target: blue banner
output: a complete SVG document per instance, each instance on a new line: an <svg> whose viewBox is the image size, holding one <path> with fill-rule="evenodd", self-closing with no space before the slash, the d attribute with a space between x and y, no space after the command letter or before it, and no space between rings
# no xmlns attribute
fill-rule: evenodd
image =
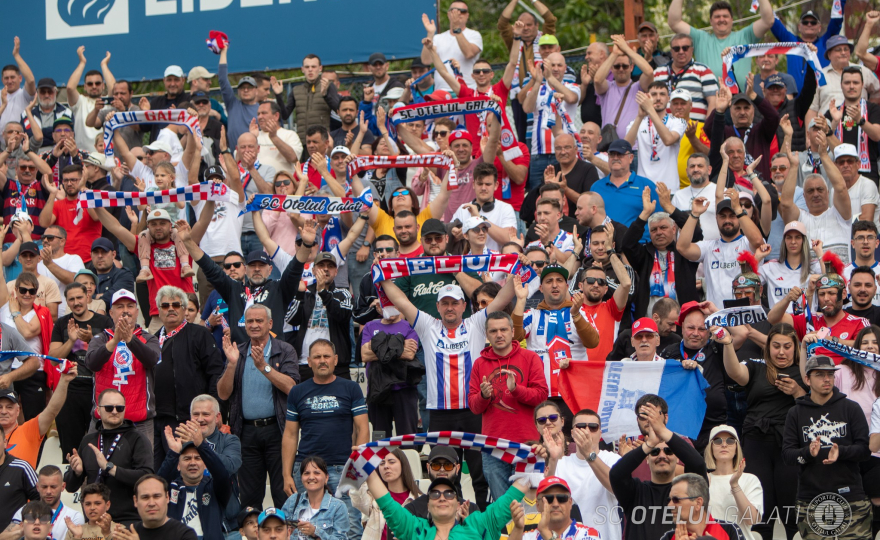
<svg viewBox="0 0 880 540"><path fill-rule="evenodd" d="M106 50L111 52L110 69L117 78L135 81L162 78L166 67L172 64L180 65L186 73L197 64L216 74L218 57L206 48L210 29L225 32L230 39L229 68L231 73L300 67L306 54L318 54L324 65L366 62L371 53L382 52L389 60L418 56L425 32L420 19L423 12L436 19L435 0L376 0L367 4L360 0L29 0L4 3L4 19L25 23L17 33L22 39L22 55L38 78L50 76L63 85L77 65L76 47L86 45L87 69L99 69ZM29 34L24 28L37 30L37 35ZM8 56L2 64L13 63Z"/></svg>

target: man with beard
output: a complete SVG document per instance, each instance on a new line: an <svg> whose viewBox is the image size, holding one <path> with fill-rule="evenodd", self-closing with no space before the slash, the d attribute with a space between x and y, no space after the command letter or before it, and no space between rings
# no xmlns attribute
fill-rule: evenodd
<svg viewBox="0 0 880 540"><path fill-rule="evenodd" d="M95 240L101 236L102 225L97 216L96 210L92 208L81 209L78 205L78 197L83 188L83 165L69 165L61 171L61 185L62 193L51 183L47 183L46 187L50 193L45 205L40 214L40 225L47 228L54 225L65 230L69 239L64 248L84 262L91 260L90 247ZM69 283L74 279L72 272L64 282Z"/></svg>
<svg viewBox="0 0 880 540"><path fill-rule="evenodd" d="M240 136L248 131L252 120L256 118L258 109L257 90L258 84L254 76L245 76L239 79L237 87L238 96L229 82L227 58L229 44L220 51L218 78L224 103L227 109L228 118L227 127L227 138L230 150L234 150ZM268 77L265 83L268 87Z"/></svg>
<svg viewBox="0 0 880 540"><path fill-rule="evenodd" d="M216 74L210 73L204 66L196 66L191 68L187 75L187 80L190 84L190 89L191 95L199 92L210 93L212 86L212 80ZM210 98L209 102L211 111L209 116L219 121L223 126L227 126L228 120L225 110L220 102L214 98Z"/></svg>
<svg viewBox="0 0 880 540"><path fill-rule="evenodd" d="M866 319L872 324L876 324L880 323L880 307L874 304L877 292L877 284L873 269L867 266L860 266L850 270L852 271L848 283L848 287L851 303L843 309L848 314Z"/></svg>
<svg viewBox="0 0 880 540"><path fill-rule="evenodd" d="M860 97L875 101L880 87L880 82L867 65L859 65L851 63L853 47L845 35L835 35L828 39L824 57L830 61L822 70L826 84L818 87L809 110L805 118L805 123L809 124L813 117L824 115L830 108L830 103L833 98L837 103L842 103L845 98L842 85L842 78L844 70L850 67L861 71L864 84ZM865 27L870 28L872 25L866 23Z"/></svg>
<svg viewBox="0 0 880 540"><path fill-rule="evenodd" d="M794 99L790 98L787 93L786 83L781 75L772 75L763 82L763 96L777 111L780 118L787 115L792 124L793 129L791 145L793 150L802 151L806 149L805 128L807 124L803 122L816 91L817 85L812 67L807 64L808 73L805 79L803 88ZM784 139L785 135L781 125L777 132L777 144ZM811 43L808 47L814 47Z"/></svg>
<svg viewBox="0 0 880 540"><path fill-rule="evenodd" d="M215 288L203 303L203 310L201 318L212 332L218 347L222 348L222 340L224 333L224 328L229 326L230 322L228 318L228 306ZM242 281L246 274L246 267L244 258L237 250L224 255L221 265L224 273L231 278L237 281Z"/></svg>
<svg viewBox="0 0 880 540"><path fill-rule="evenodd" d="M337 110L340 104L340 98L337 85L333 84L329 78L322 76L323 66L320 58L314 54L307 54L302 63L302 70L306 83L293 86L289 96L289 103L285 106L283 94L276 92L276 101L282 118L288 118L291 113L295 114L297 133L300 140L305 140L307 128L314 126L322 126L329 129L331 112Z"/></svg>
<svg viewBox="0 0 880 540"><path fill-rule="evenodd" d="M687 122L666 112L669 96L669 92L665 83L655 82L649 86L647 93L638 92L636 96L638 107L636 118L630 123L625 138L632 144L637 144L645 153L638 163L638 172L640 176L658 180L666 184L671 193L678 192L680 185L676 172L678 167L678 155L681 139L687 127Z"/></svg>
<svg viewBox="0 0 880 540"><path fill-rule="evenodd" d="M654 71L654 82L662 82L668 86L671 95L678 93L680 99L684 100L691 104L693 109L689 116L680 116L673 111L676 116L685 120L689 120L702 125L708 114L715 109L715 98L718 88L717 78L706 64L694 61L693 38L686 34L676 34L670 42L671 60L665 65L657 67Z"/></svg>
<svg viewBox="0 0 880 540"><path fill-rule="evenodd" d="M97 281L94 299L103 299L105 303L113 297L119 289L134 290L134 277L130 269L117 267L115 263L116 248L112 242L106 238L97 238L92 244L90 253L91 257L91 264L94 268L97 275Z"/></svg>
<svg viewBox="0 0 880 540"><path fill-rule="evenodd" d="M622 249L624 235L628 227L608 218L605 209L605 202L601 196L593 192L588 191L578 196L575 214L578 224L578 234L582 239L584 246L582 257L586 258L590 256L590 239L593 228L609 224L613 227L613 243L616 248Z"/></svg>
<svg viewBox="0 0 880 540"><path fill-rule="evenodd" d="M131 102L132 94L132 87L130 82L125 80L119 80L112 87L112 95L106 99L97 99L95 108L91 111L86 119L86 125L97 130L101 130L107 117L119 112L139 111L140 107ZM143 139L139 125L120 127L116 131L122 136L129 148L142 147Z"/></svg>
<svg viewBox="0 0 880 540"><path fill-rule="evenodd" d="M358 103L356 99L350 96L340 97L339 104L337 111L343 125L330 133L334 147L350 145L357 137L360 133L361 128L358 119ZM375 140L375 136L369 130L365 130L362 142L362 148L368 146ZM355 154L362 154L362 149L360 148L350 148ZM349 133L351 136L350 140L348 140Z"/></svg>
<svg viewBox="0 0 880 540"><path fill-rule="evenodd" d="M74 129L77 146L90 153L95 151L94 144L95 139L101 131L89 125L87 119L96 108L97 100L101 98L107 87L113 88L117 81L110 71L108 66L111 55L109 51L101 62L101 71L93 70L86 72L84 83L85 95L81 95L77 88L87 62L84 54L85 46L80 46L77 50L79 62L69 79L66 86L66 92L69 105L76 119Z"/></svg>
<svg viewBox="0 0 880 540"><path fill-rule="evenodd" d="M703 240L714 240L721 237L716 220L716 203L715 199L716 183L709 180L712 172L708 156L702 153L695 153L687 158L687 176L689 184L686 188L682 188L674 194L672 201L675 207L684 212L690 211L692 201L698 197L703 197L709 202L709 206L700 217L700 226L703 232Z"/></svg>
<svg viewBox="0 0 880 540"><path fill-rule="evenodd" d="M872 269L876 275L880 275L880 265L875 258L875 253L880 244L878 240L878 229L876 224L871 221L860 220L854 222L852 226L851 245L855 253L855 258L852 263L846 265L843 275L846 280L849 281L854 270L858 267L868 267ZM875 295L873 299L873 305L880 306L880 295Z"/></svg>
<svg viewBox="0 0 880 540"><path fill-rule="evenodd" d="M619 260L622 266L618 267L610 258L617 253L613 237L615 235L612 224L598 226L591 230L589 241L590 245L590 255L582 260L579 267L569 264L570 269L577 268L573 273L574 278L570 285L570 289L575 290L580 286L580 290L586 294L586 289L582 286L586 270L592 268L598 268L604 271L606 286L601 300L611 300L617 290L622 287L621 282L629 282L629 286L625 287L626 295L626 300L622 309L622 320L624 328L632 324L632 308L631 304L632 296L637 288L637 277L632 267ZM616 336L617 332L608 335Z"/></svg>
<svg viewBox="0 0 880 540"><path fill-rule="evenodd" d="M165 70L163 76L163 84L165 89L165 93L158 96L154 96L150 98L142 97L139 102L140 109L145 110L158 110L176 108L180 108L181 104L190 100L191 96L185 90L185 76L181 67L177 65L170 65ZM149 143L154 143L158 138L160 131L169 125L164 123L142 125L142 130L150 133Z"/></svg>
<svg viewBox="0 0 880 540"><path fill-rule="evenodd" d="M394 220L394 234L399 245L399 256L405 258L419 257L424 255L424 249L419 239L420 233L416 215L406 209L395 213Z"/></svg>
<svg viewBox="0 0 880 540"><path fill-rule="evenodd" d="M50 538L68 538L68 523L81 526L84 522L83 514L70 507L64 506L61 502L61 495L65 487L61 469L54 465L45 465L39 471L37 488L40 494L40 500L51 508L54 518L51 523L51 531ZM18 510L12 520L12 524L20 524L22 520L22 509Z"/></svg>
<svg viewBox="0 0 880 540"><path fill-rule="evenodd" d="M614 251L609 234L603 229L601 233L597 230L593 232L604 242L605 252L618 279L617 287L614 291L611 299L605 299L609 286L606 271L602 266L591 265L582 270L582 280L579 285L585 297L581 310L582 314L590 319L597 328L599 335L605 337L589 355L595 359L605 360L613 347L613 338L618 335L620 323L629 299L631 281L629 273Z"/></svg>
<svg viewBox="0 0 880 540"><path fill-rule="evenodd" d="M68 235L67 230L57 225L49 226L43 237L43 248L40 253L42 260L38 263L37 268L39 274L49 278L55 282L61 295L64 296L66 287L73 282L77 273L84 268L83 261L78 255L66 253L65 249L67 244ZM62 303L58 309L59 316L67 313L66 305Z"/></svg>
<svg viewBox="0 0 880 540"><path fill-rule="evenodd" d="M856 155L858 172L871 179L875 186L880 176L876 164L878 153L876 142L880 139L880 106L863 98L863 90L865 83L860 66L847 66L841 74L841 86L843 94L842 102L832 98L829 109L824 115L828 121L829 142L834 148L839 144L848 144L858 149Z"/></svg>
<svg viewBox="0 0 880 540"><path fill-rule="evenodd" d="M40 129L42 136L42 142L39 151L50 151L55 144L52 135L55 121L60 117L74 118L71 109L57 102L57 88L54 79L48 78L41 78L37 86L38 102L30 111L22 111L20 121L25 130L27 136L37 141L40 137L34 138L35 131ZM37 125L32 125L28 117L28 112L37 123ZM71 132L73 123L71 120Z"/></svg>

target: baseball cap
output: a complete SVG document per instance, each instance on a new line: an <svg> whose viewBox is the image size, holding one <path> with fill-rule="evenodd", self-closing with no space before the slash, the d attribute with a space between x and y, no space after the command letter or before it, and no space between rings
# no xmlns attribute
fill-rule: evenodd
<svg viewBox="0 0 880 540"><path fill-rule="evenodd" d="M379 52L374 52L376 53L371 54L368 60L368 64L372 65L377 62L387 63L387 59L383 53Z"/></svg>
<svg viewBox="0 0 880 540"><path fill-rule="evenodd" d="M452 95L448 91L439 89L423 97L428 101L447 101L452 99Z"/></svg>
<svg viewBox="0 0 880 540"><path fill-rule="evenodd" d="M122 299L127 299L133 302L137 303L136 296L131 292L125 289L119 289L112 297L111 302L111 306L115 304L118 301Z"/></svg>
<svg viewBox="0 0 880 540"><path fill-rule="evenodd" d="M750 201L751 201L753 205L755 202L753 195L751 193L745 191L739 192L739 199L742 200L742 199L746 199Z"/></svg>
<svg viewBox="0 0 880 540"><path fill-rule="evenodd" d="M330 154L331 157L336 154L338 153L342 153L346 155L347 156L351 156L352 154L349 148L345 147L347 146L340 145L333 148Z"/></svg>
<svg viewBox="0 0 880 540"><path fill-rule="evenodd" d="M38 90L44 88L48 88L53 89L57 87L56 82L51 78L41 78L38 83L37 88Z"/></svg>
<svg viewBox="0 0 880 540"><path fill-rule="evenodd" d="M464 300L465 298L464 294L462 290L458 285L452 284L448 284L443 286L438 293L437 300L438 302L445 298L452 298L458 300Z"/></svg>
<svg viewBox="0 0 880 540"><path fill-rule="evenodd" d="M772 86L781 86L786 87L784 80L782 76L778 74L773 74L767 78L764 82L764 87L768 88Z"/></svg>
<svg viewBox="0 0 880 540"><path fill-rule="evenodd" d="M652 318L646 317L642 317L633 323L632 328L632 336L634 337L640 333L651 332L659 335L659 332L655 322Z"/></svg>
<svg viewBox="0 0 880 540"><path fill-rule="evenodd" d="M809 376L810 371L814 370L829 371L836 371L839 369L830 357L823 355L813 355L807 361L805 367L805 373Z"/></svg>
<svg viewBox="0 0 880 540"><path fill-rule="evenodd" d="M196 79L211 79L216 75L211 73L203 66L197 66L192 68L189 72L187 76L187 81L191 82ZM167 76L167 70L166 73Z"/></svg>
<svg viewBox="0 0 880 540"><path fill-rule="evenodd" d="M85 275L91 277L95 282L96 285L98 280L98 279L96 274L90 270L85 268L76 272L74 276L74 280L80 276L81 275Z"/></svg>
<svg viewBox="0 0 880 540"><path fill-rule="evenodd" d="M458 491L451 479L447 477L438 477L431 482L427 491L429 493L439 486L444 485L452 489L458 497Z"/></svg>
<svg viewBox="0 0 880 540"><path fill-rule="evenodd" d="M731 105L735 104L741 101L745 101L746 102L750 105L754 105L751 99L744 93L738 93L733 97L731 101Z"/></svg>
<svg viewBox="0 0 880 540"><path fill-rule="evenodd" d="M337 262L335 257L332 253L328 252L319 252L315 258L313 264L313 268L322 262L331 262L335 266L337 266Z"/></svg>
<svg viewBox="0 0 880 540"><path fill-rule="evenodd" d="M544 268L541 273L541 283L545 277L553 273L560 274L567 281L569 277L569 273L567 269L563 266L558 264L547 264Z"/></svg>
<svg viewBox="0 0 880 540"><path fill-rule="evenodd" d="M73 127L73 119L69 116L65 114L61 114L55 118L53 124L53 128L61 124L65 124Z"/></svg>
<svg viewBox="0 0 880 540"><path fill-rule="evenodd" d="M251 264L255 262L261 262L267 265L271 265L271 261L269 257L262 249L257 249L259 250L254 250L249 253L246 259L246 264Z"/></svg>
<svg viewBox="0 0 880 540"><path fill-rule="evenodd" d="M656 26L652 23L648 21L643 21L639 26L637 30L639 33L642 29L646 28L651 30L656 33L659 33Z"/></svg>
<svg viewBox="0 0 880 540"><path fill-rule="evenodd" d="M632 147L630 143L624 139L619 139L612 142L608 148L607 153L632 154Z"/></svg>
<svg viewBox="0 0 880 540"><path fill-rule="evenodd" d="M680 310L680 314L677 323L679 327L683 326L685 318L690 312L695 311L700 311L699 303L695 301L689 301L682 305Z"/></svg>
<svg viewBox="0 0 880 540"><path fill-rule="evenodd" d="M685 89L681 88L676 88L670 95L670 101L674 99L681 99L685 101L692 101L692 97L689 91Z"/></svg>
<svg viewBox="0 0 880 540"><path fill-rule="evenodd" d="M244 77L238 81L237 88L239 88L244 84L249 84L254 87L258 86L257 85L256 82L254 78L250 76L246 76Z"/></svg>
<svg viewBox="0 0 880 540"><path fill-rule="evenodd" d="M19 255L26 252L29 252L39 256L40 252L39 246L34 242L26 242L21 244L19 251Z"/></svg>
<svg viewBox="0 0 880 540"><path fill-rule="evenodd" d="M709 441L713 439L720 433L730 433L739 443L739 438L734 428L728 425L723 424L714 427L710 432Z"/></svg>
<svg viewBox="0 0 880 540"><path fill-rule="evenodd" d="M164 77L174 76L175 77L180 77L180 78L184 77L184 73L181 67L177 65L169 65L164 72Z"/></svg>
<svg viewBox="0 0 880 540"><path fill-rule="evenodd" d="M834 153L834 157L835 161L841 157L846 156L855 157L853 158L859 159L859 155L858 151L854 145L850 144L839 144L835 149Z"/></svg>
<svg viewBox="0 0 880 540"><path fill-rule="evenodd" d="M222 179L226 179L225 173L222 168L218 165L214 165L210 167L208 167L205 171L203 179L206 181L213 177L218 177Z"/></svg>
<svg viewBox="0 0 880 540"><path fill-rule="evenodd" d="M814 11L810 10L808 10L801 15L800 20L801 21L808 17L812 17L818 21L822 20L816 15Z"/></svg>
<svg viewBox="0 0 880 540"><path fill-rule="evenodd" d="M173 152L169 144L163 141L157 140L150 144L143 147L145 150L149 150L155 152L160 151L165 152L171 155Z"/></svg>
<svg viewBox="0 0 880 540"><path fill-rule="evenodd" d="M718 213L719 215L722 210L727 209L733 211L732 204L730 200L728 199L723 199L723 200L719 202L716 206L716 216Z"/></svg>
<svg viewBox="0 0 880 540"><path fill-rule="evenodd" d="M109 239L102 237L100 237L93 241L91 247L91 251L98 249L102 249L106 251L114 251L117 249Z"/></svg>
<svg viewBox="0 0 880 540"><path fill-rule="evenodd" d="M847 45L851 53L853 49L852 45L845 36L841 35L835 35L826 40L826 47L825 56L828 60L828 55L831 50L838 46L843 45Z"/></svg>
<svg viewBox="0 0 880 540"><path fill-rule="evenodd" d="M421 57L416 57L412 60L410 69L419 68L428 68L429 66L424 63L421 59Z"/></svg>
<svg viewBox="0 0 880 540"><path fill-rule="evenodd" d="M382 98L388 100L396 100L400 99L403 95L404 89L400 87L396 87L389 90Z"/></svg>
<svg viewBox="0 0 880 540"><path fill-rule="evenodd" d="M0 393L0 398L4 398L8 399L14 403L19 405L19 399L17 394L11 388L7 390Z"/></svg>
<svg viewBox="0 0 880 540"><path fill-rule="evenodd" d="M163 220L172 221L170 216L166 210L162 209L158 209L151 211L147 218L147 222L155 220Z"/></svg>
<svg viewBox="0 0 880 540"><path fill-rule="evenodd" d="M456 129L450 134L448 139L450 146L454 142L458 140L465 140L473 145L473 140L472 140L469 132L463 129Z"/></svg>
<svg viewBox="0 0 880 540"><path fill-rule="evenodd" d="M555 35L547 34L543 34L539 39L538 44L539 46L546 45L559 45L558 39Z"/></svg>
<svg viewBox="0 0 880 540"><path fill-rule="evenodd" d="M198 102L210 102L210 96L206 92L202 91L196 91L191 94L191 102L195 103Z"/></svg>
<svg viewBox="0 0 880 540"><path fill-rule="evenodd" d="M807 232L806 228L804 224L798 221L791 221L785 225L783 233L783 237L790 231L795 231L801 234L806 237L807 236Z"/></svg>
<svg viewBox="0 0 880 540"><path fill-rule="evenodd" d="M244 524L248 517L252 515L257 515L257 517L261 513L259 509L249 506L244 508L238 513L237 517L237 521L240 528L244 528Z"/></svg>
<svg viewBox="0 0 880 540"><path fill-rule="evenodd" d="M424 237L430 234L437 234L446 235L447 233L445 226L442 221L435 218L427 219L422 225L421 230L421 237Z"/></svg>
<svg viewBox="0 0 880 540"><path fill-rule="evenodd" d="M567 482L563 479L557 476L550 476L542 479L539 484L537 488L537 495L548 489L554 487L562 487L571 494L571 490Z"/></svg>
<svg viewBox="0 0 880 540"><path fill-rule="evenodd" d="M258 526L262 526L263 523L268 519L273 517L279 519L286 524L287 522L287 518L286 514L282 510L277 508L272 507L268 508L259 514L258 519Z"/></svg>
<svg viewBox="0 0 880 540"><path fill-rule="evenodd" d="M479 227L484 226L488 229L490 227L490 223L480 217L474 216L470 216L464 223L462 227L462 232L466 234L468 232Z"/></svg>
<svg viewBox="0 0 880 540"><path fill-rule="evenodd" d="M428 458L428 463L436 459L445 459L452 463L458 463L459 458L457 453L452 447L436 445L432 449Z"/></svg>
<svg viewBox="0 0 880 540"><path fill-rule="evenodd" d="M104 160L98 157L93 153L83 160L83 164L93 165L102 169L103 170L108 171L112 168L107 166Z"/></svg>

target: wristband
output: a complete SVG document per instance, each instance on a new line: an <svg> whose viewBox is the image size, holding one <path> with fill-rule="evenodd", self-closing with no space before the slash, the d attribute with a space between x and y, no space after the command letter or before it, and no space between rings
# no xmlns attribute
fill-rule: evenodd
<svg viewBox="0 0 880 540"><path fill-rule="evenodd" d="M517 41L521 41L521 36L515 36L517 35L513 36L513 40Z"/></svg>
<svg viewBox="0 0 880 540"><path fill-rule="evenodd" d="M699 216L694 215L692 212L689 212L689 217L699 220L700 219Z"/></svg>
<svg viewBox="0 0 880 540"><path fill-rule="evenodd" d="M741 218L747 216L747 213L744 211L743 211L735 216L738 218Z"/></svg>
<svg viewBox="0 0 880 540"><path fill-rule="evenodd" d="M312 244L306 244L303 240L302 245L302 246L307 248L310 249L316 245L316 242L310 243Z"/></svg>

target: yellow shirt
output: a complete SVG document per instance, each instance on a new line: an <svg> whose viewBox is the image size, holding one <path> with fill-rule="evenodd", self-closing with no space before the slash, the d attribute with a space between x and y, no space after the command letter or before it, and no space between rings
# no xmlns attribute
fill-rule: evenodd
<svg viewBox="0 0 880 540"><path fill-rule="evenodd" d="M372 226L374 230L376 237L383 235L390 235L396 239L393 229L393 217L379 207L377 218L375 222ZM425 207L417 216L417 223L420 229L426 220L433 218L430 207Z"/></svg>
<svg viewBox="0 0 880 540"><path fill-rule="evenodd" d="M689 156L696 152L687 136L683 135L681 138L679 154L678 155L678 168L680 180L680 188L684 188L689 186L690 182L687 175L687 163ZM708 135L704 131L704 124L701 122L697 122L697 126L696 135L700 141L708 147L711 145Z"/></svg>

